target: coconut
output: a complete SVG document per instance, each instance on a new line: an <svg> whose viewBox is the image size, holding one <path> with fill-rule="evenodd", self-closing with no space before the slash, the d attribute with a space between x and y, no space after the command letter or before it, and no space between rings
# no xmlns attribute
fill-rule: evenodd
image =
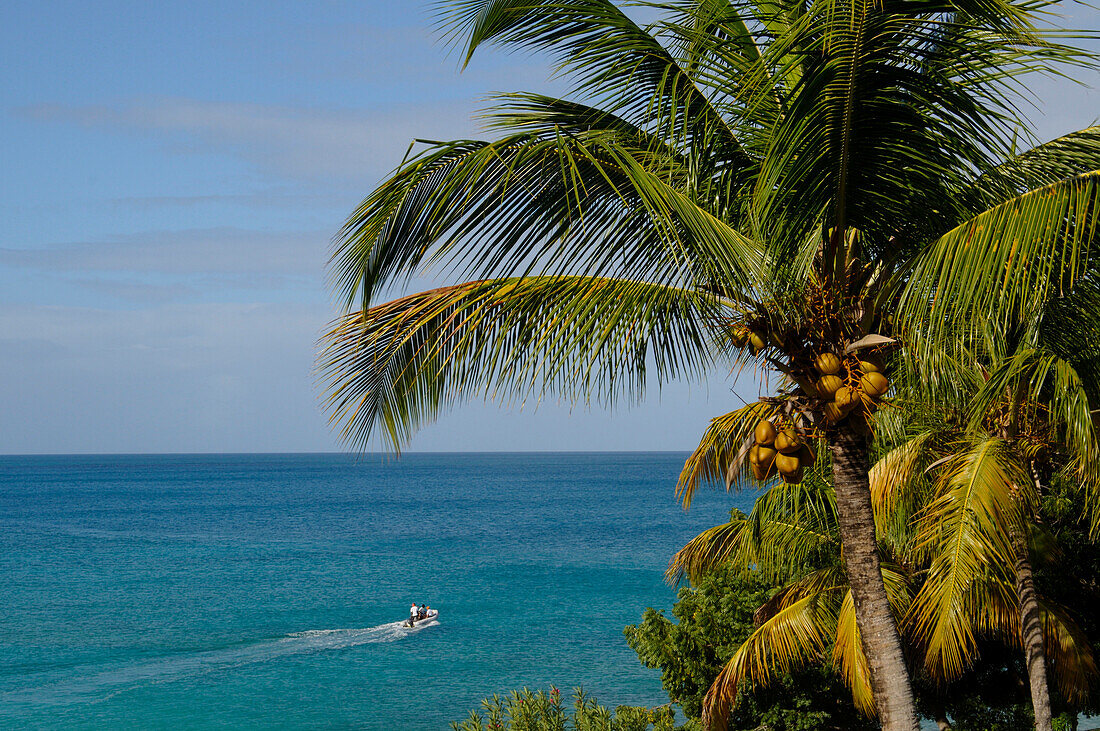
<svg viewBox="0 0 1100 731"><path fill-rule="evenodd" d="M836 374L841 370L842 363L839 357L832 353L827 352L818 355L815 361L815 365L820 372L825 375L831 375Z"/></svg>
<svg viewBox="0 0 1100 731"><path fill-rule="evenodd" d="M755 442L760 445L769 445L773 444L777 434L775 427L769 420L760 420L756 426L754 432Z"/></svg>
<svg viewBox="0 0 1100 731"><path fill-rule="evenodd" d="M775 466L773 461L769 461L768 463L753 463L750 467L755 478L762 481L767 479L770 475L774 473Z"/></svg>
<svg viewBox="0 0 1100 731"><path fill-rule="evenodd" d="M775 436L774 445L779 452L786 454L796 453L802 444L802 440L794 428L789 426Z"/></svg>
<svg viewBox="0 0 1100 731"><path fill-rule="evenodd" d="M865 393L874 398L880 397L885 394L889 387L889 381L881 372L872 371L870 372L865 372L860 379L860 387Z"/></svg>
<svg viewBox="0 0 1100 731"><path fill-rule="evenodd" d="M836 405L843 409L849 408L859 400L859 392L856 390L847 386L841 386L833 396L833 400L836 401Z"/></svg>
<svg viewBox="0 0 1100 731"><path fill-rule="evenodd" d="M780 474L785 476L793 473L797 471L801 468L801 463L799 459L796 455L791 455L780 453L775 457L775 465Z"/></svg>
<svg viewBox="0 0 1100 731"><path fill-rule="evenodd" d="M765 348L767 344L765 337L755 331L749 334L748 340L750 351L754 356Z"/></svg>
<svg viewBox="0 0 1100 731"><path fill-rule="evenodd" d="M868 373L873 372L882 373L884 369L881 359L874 355L867 354L859 356L859 369L864 373Z"/></svg>
<svg viewBox="0 0 1100 731"><path fill-rule="evenodd" d="M763 466L770 466L774 460L778 452L773 448L769 446L758 445L757 462Z"/></svg>
<svg viewBox="0 0 1100 731"><path fill-rule="evenodd" d="M817 381L816 386L823 398L832 398L834 394L838 391L843 384L843 380L839 377L835 375L824 375Z"/></svg>
<svg viewBox="0 0 1100 731"><path fill-rule="evenodd" d="M748 331L743 329L737 329L732 331L730 338L732 342L736 347L741 348L747 344L749 337Z"/></svg>
<svg viewBox="0 0 1100 731"><path fill-rule="evenodd" d="M836 402L827 402L823 408L823 412L826 419L831 423L836 423L843 419L847 414L846 410L838 406Z"/></svg>

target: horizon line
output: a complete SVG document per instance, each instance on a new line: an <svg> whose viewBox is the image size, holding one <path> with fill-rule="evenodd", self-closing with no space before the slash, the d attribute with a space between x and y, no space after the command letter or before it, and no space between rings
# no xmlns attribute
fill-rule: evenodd
<svg viewBox="0 0 1100 731"><path fill-rule="evenodd" d="M676 454L691 453L690 449L678 450L474 450L462 451L422 450L404 450L400 452L388 451L353 452L349 451L270 451L244 452L190 452L186 451L172 452L48 452L14 453L0 452L0 459L12 457L129 457L152 456L301 456L305 455L326 456L346 456L360 458L377 456L398 458L410 455L512 455L535 454Z"/></svg>

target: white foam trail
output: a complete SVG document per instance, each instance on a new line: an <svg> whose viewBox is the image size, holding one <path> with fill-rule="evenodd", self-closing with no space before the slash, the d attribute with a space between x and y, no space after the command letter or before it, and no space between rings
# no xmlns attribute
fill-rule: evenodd
<svg viewBox="0 0 1100 731"><path fill-rule="evenodd" d="M193 676L294 655L344 649L367 644L394 642L425 628L438 625L438 621L430 620L409 628L399 621L361 629L326 629L297 632L281 637L226 648L188 653L104 670L97 666L68 669L67 674L77 673L79 677L72 677L53 683L45 683L0 694L0 708L16 712L18 706L27 709L71 704L100 702L120 693L139 687L175 681Z"/></svg>

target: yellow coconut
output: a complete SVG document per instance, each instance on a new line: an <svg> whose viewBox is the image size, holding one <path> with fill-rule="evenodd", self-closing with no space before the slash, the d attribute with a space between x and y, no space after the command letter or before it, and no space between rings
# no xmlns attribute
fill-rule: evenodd
<svg viewBox="0 0 1100 731"><path fill-rule="evenodd" d="M857 402L859 398L859 392L847 386L843 386L838 389L834 395L834 400L840 408L849 408Z"/></svg>
<svg viewBox="0 0 1100 731"><path fill-rule="evenodd" d="M765 337L755 331L749 334L748 340L750 352L755 355L762 351L767 345Z"/></svg>
<svg viewBox="0 0 1100 731"><path fill-rule="evenodd" d="M815 462L817 462L817 454L814 450L810 448L810 445L803 442L802 445L798 450L798 461L801 462L803 467L813 467Z"/></svg>
<svg viewBox="0 0 1100 731"><path fill-rule="evenodd" d="M755 442L760 445L769 445L773 444L777 434L775 427L769 420L760 420L756 426L754 432Z"/></svg>
<svg viewBox="0 0 1100 731"><path fill-rule="evenodd" d="M766 461L759 459L751 465L751 469L754 476L757 480L764 480L774 473L775 468L774 459L769 459ZM767 448L761 448L772 452L774 458L774 451Z"/></svg>
<svg viewBox="0 0 1100 731"><path fill-rule="evenodd" d="M774 446L780 452L786 454L791 454L797 452L802 445L802 441L796 430L789 426L775 436Z"/></svg>
<svg viewBox="0 0 1100 731"><path fill-rule="evenodd" d="M883 371L883 365L881 360L879 357L872 355L861 355L859 358L859 369L864 373L876 372L881 374Z"/></svg>
<svg viewBox="0 0 1100 731"><path fill-rule="evenodd" d="M831 423L836 423L843 419L847 414L846 410L838 406L837 402L827 402L823 408L823 412L826 419Z"/></svg>
<svg viewBox="0 0 1100 731"><path fill-rule="evenodd" d="M827 375L837 374L841 370L842 363L839 357L832 353L826 353L819 354L815 360L815 366L822 374Z"/></svg>
<svg viewBox="0 0 1100 731"><path fill-rule="evenodd" d="M831 399L843 384L843 380L839 377L835 375L825 375L817 381L816 385L822 397Z"/></svg>
<svg viewBox="0 0 1100 731"><path fill-rule="evenodd" d="M877 398L885 394L889 387L889 381L886 376L879 372L872 371L864 373L860 380L860 386L863 391L870 396Z"/></svg>
<svg viewBox="0 0 1100 731"><path fill-rule="evenodd" d="M758 445L757 460L758 463L764 466L770 466L774 460L778 452L773 448L769 446Z"/></svg>
<svg viewBox="0 0 1100 731"><path fill-rule="evenodd" d="M780 474L785 476L793 473L797 471L801 468L801 462L797 455L791 455L780 453L775 457L775 465Z"/></svg>
<svg viewBox="0 0 1100 731"><path fill-rule="evenodd" d="M729 337L735 346L741 348L747 344L749 337L748 331L743 329L734 329Z"/></svg>

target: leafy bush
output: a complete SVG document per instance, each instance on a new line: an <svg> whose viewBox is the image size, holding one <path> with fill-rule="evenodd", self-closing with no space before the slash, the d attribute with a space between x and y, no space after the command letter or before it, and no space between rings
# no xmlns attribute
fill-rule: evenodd
<svg viewBox="0 0 1100 731"><path fill-rule="evenodd" d="M482 701L482 712L472 711L466 720L452 723L450 727L456 731L644 731L674 731L674 712L667 706L652 709L630 706L618 706L614 712L600 705L580 688L575 689L571 714L563 705L559 689L552 687L549 692L542 691L534 692L526 688L521 691L514 691L506 698L495 695Z"/></svg>
<svg viewBox="0 0 1100 731"><path fill-rule="evenodd" d="M771 597L775 587L758 579L719 569L709 575L694 589L682 588L672 611L676 623L654 609L646 609L641 624L626 627L624 634L644 666L661 669L663 685L673 703L680 704L688 718L697 719L701 716L703 697L725 663L754 629L754 612ZM878 726L854 709L850 693L829 668L809 668L792 675L780 675L770 688L755 692L742 691L730 721L730 729L768 729L791 731L810 731L816 729L873 729Z"/></svg>

